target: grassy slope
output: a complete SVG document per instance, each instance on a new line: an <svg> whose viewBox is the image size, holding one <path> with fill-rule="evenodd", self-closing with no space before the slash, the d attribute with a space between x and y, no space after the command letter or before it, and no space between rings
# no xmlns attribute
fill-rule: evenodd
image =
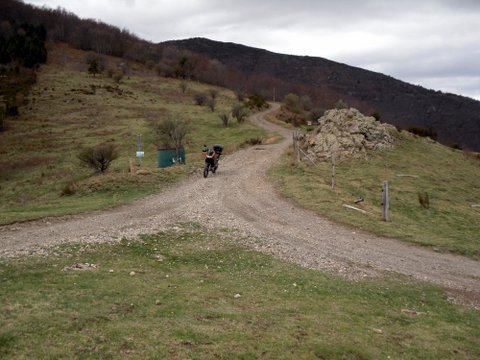
<svg viewBox="0 0 480 360"><path fill-rule="evenodd" d="M214 114L207 108L194 105L193 97L196 92L204 92L212 87L191 82L185 95L180 91L180 81L154 76L139 65L132 64L133 75L123 79L117 92L113 81L103 76L92 77L86 73L85 53L56 44L50 48L48 65L42 67L38 75L38 82L30 93L28 104L21 109L22 116L8 121L8 130L0 135L0 224L52 215L60 215L113 206L158 191L201 167L201 148L204 143L211 145L218 142L224 144L227 155L248 139L262 136L263 132L248 123L241 125L233 124L228 128L223 127L217 113L229 110L234 101L233 92L218 88L217 110ZM156 150L155 141L149 126L149 119L158 119L167 114L182 117L191 122L191 130L186 142L187 166L161 170L156 167ZM104 142L111 142L119 146L121 156L112 165L108 174L100 176L92 175L92 171L81 167L76 156L82 146L95 145ZM141 134L145 156L143 164L150 174L134 177L128 173L129 159L135 156L137 134ZM77 190L74 196L61 196L63 189L68 186ZM109 64L119 63L121 59L109 58Z"/></svg>
<svg viewBox="0 0 480 360"><path fill-rule="evenodd" d="M285 195L302 205L335 220L371 231L382 235L395 237L419 244L432 247L440 251L449 251L470 256L476 258L480 258L480 208L474 208L470 205L480 203L480 160L467 157L460 151L451 149L425 139L420 139L399 133L395 150L371 153L368 160L344 161L337 166L337 187L335 192L331 190L331 164L321 162L317 168L304 163L296 164L291 153L285 156L281 165L271 171L271 175ZM381 220L381 187L384 180L389 181L390 197L391 221L387 223ZM343 204L355 205L353 201L362 196L366 201L357 206L369 212L367 215L344 208ZM430 209L421 208L418 199L418 192L430 194ZM419 178L405 177L398 177L397 174L419 175Z"/></svg>
<svg viewBox="0 0 480 360"><path fill-rule="evenodd" d="M142 242L125 240L115 245L82 245L60 248L47 257L2 261L0 265L0 358L143 358L202 359L211 358L324 359L413 358L433 359L460 358L471 359L480 357L480 312L449 304L440 289L408 280L387 278L352 282L295 266L240 247L236 238L228 233L207 233L194 224L185 224L171 232L144 237ZM87 271L61 270L75 263L94 263L98 269Z"/></svg>

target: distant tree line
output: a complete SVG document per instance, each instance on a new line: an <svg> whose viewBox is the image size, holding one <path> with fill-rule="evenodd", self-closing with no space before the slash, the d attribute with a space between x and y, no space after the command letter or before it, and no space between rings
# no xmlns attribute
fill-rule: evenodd
<svg viewBox="0 0 480 360"><path fill-rule="evenodd" d="M141 62L161 76L200 81L205 83L229 88L236 92L239 100L254 96L270 100L278 100L290 93L302 94L307 95L317 103L323 106L331 106L339 99L339 95L331 90L309 86L280 79L271 75L259 73L249 73L240 70L234 66L228 66L205 55L194 53L171 44L155 44L142 40L127 30L118 28L96 20L88 19L81 19L76 15L62 8L52 9L44 7L40 8L15 0L1 0L0 5L0 21L27 22L38 25L42 24L47 31L47 40L67 43L78 49L95 52L101 54L121 57L127 60Z"/></svg>
<svg viewBox="0 0 480 360"><path fill-rule="evenodd" d="M19 23L26 23L42 26L46 31L48 41L67 43L78 49L95 52L101 54L121 57L127 60L141 62L161 76L200 81L205 83L227 87L235 91L239 97L256 94L268 99L273 98L273 91L277 92L279 98L290 92L303 93L300 89L292 88L291 84L267 75L251 74L246 74L233 67L227 66L204 55L196 54L169 44L155 44L142 40L127 30L118 28L96 20L88 19L81 19L76 15L62 8L52 9L44 7L40 8L15 0L1 0L0 5L0 22Z"/></svg>
<svg viewBox="0 0 480 360"><path fill-rule="evenodd" d="M14 62L26 67L33 68L37 64L46 62L47 56L47 51L45 47L46 33L46 28L42 25L36 25L24 22L20 25L3 20L0 24L0 64L6 64Z"/></svg>

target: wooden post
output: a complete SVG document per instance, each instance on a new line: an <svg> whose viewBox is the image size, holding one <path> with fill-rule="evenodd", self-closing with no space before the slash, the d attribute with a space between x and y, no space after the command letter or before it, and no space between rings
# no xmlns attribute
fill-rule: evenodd
<svg viewBox="0 0 480 360"><path fill-rule="evenodd" d="M298 133L299 132L295 131L293 133L293 147L297 157L297 161L300 161L300 154L298 146Z"/></svg>
<svg viewBox="0 0 480 360"><path fill-rule="evenodd" d="M333 190L335 190L336 182L336 161L335 152L332 152L331 161L332 159L332 183L331 185Z"/></svg>
<svg viewBox="0 0 480 360"><path fill-rule="evenodd" d="M135 160L133 158L129 158L129 166L130 172L132 175L136 175L136 169L137 171L136 167L137 168L135 164Z"/></svg>
<svg viewBox="0 0 480 360"><path fill-rule="evenodd" d="M388 222L389 220L389 194L388 181L384 181L382 187L382 212L383 220Z"/></svg>

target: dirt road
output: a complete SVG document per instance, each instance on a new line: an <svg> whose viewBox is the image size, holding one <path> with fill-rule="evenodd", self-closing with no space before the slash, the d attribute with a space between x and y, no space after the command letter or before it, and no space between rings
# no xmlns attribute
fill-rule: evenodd
<svg viewBox="0 0 480 360"><path fill-rule="evenodd" d="M448 289L454 298L480 307L480 262L454 255L441 254L392 239L382 238L333 223L309 211L296 207L276 193L273 187L266 179L266 170L275 163L290 143L290 131L263 120L263 113L253 116L253 121L266 128L283 134L286 140L279 144L257 146L222 158L218 173L204 179L200 174L163 193L149 197L115 209L61 218L49 219L0 227L0 256L12 256L36 252L53 245L70 242L91 242L106 241L159 231L177 222L198 222L210 228L233 228L250 240L246 240L249 245L257 249L308 267L355 278L380 274L385 271L395 272L440 285Z"/></svg>

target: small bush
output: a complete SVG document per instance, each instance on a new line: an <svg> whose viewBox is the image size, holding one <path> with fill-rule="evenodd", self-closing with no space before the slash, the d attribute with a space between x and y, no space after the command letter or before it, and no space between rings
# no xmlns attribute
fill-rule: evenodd
<svg viewBox="0 0 480 360"><path fill-rule="evenodd" d="M255 138L251 138L243 142L242 146L250 146L261 145L263 142L263 138L259 137L253 137Z"/></svg>
<svg viewBox="0 0 480 360"><path fill-rule="evenodd" d="M105 70L106 66L106 60L104 56L99 55L95 53L88 53L85 60L88 66L88 73L92 74L94 76L101 73Z"/></svg>
<svg viewBox="0 0 480 360"><path fill-rule="evenodd" d="M213 112L215 111L216 104L216 100L213 98L209 99L208 98L207 104L208 108Z"/></svg>
<svg viewBox="0 0 480 360"><path fill-rule="evenodd" d="M120 82L123 78L124 74L122 73L124 72L118 71L113 74L113 79L115 83L120 83Z"/></svg>
<svg viewBox="0 0 480 360"><path fill-rule="evenodd" d="M348 102L347 104L343 99L339 99L334 105L334 108L337 109L345 109L349 108Z"/></svg>
<svg viewBox="0 0 480 360"><path fill-rule="evenodd" d="M197 93L194 98L195 100L195 104L201 106L205 105L207 98L206 94L202 93Z"/></svg>
<svg viewBox="0 0 480 360"><path fill-rule="evenodd" d="M98 172L102 173L106 171L110 165L112 161L118 158L118 153L114 144L102 144L94 147L88 147L83 149L77 156L78 158L84 166L94 169Z"/></svg>
<svg viewBox="0 0 480 360"><path fill-rule="evenodd" d="M418 200L420 204L423 208L428 209L430 206L429 196L427 192L423 193L418 192Z"/></svg>
<svg viewBox="0 0 480 360"><path fill-rule="evenodd" d="M21 92L17 92L15 96L15 104L17 107L21 107L21 106L25 105L25 95Z"/></svg>
<svg viewBox="0 0 480 360"><path fill-rule="evenodd" d="M370 115L376 119L374 120L381 122L381 116L379 112L374 112Z"/></svg>
<svg viewBox="0 0 480 360"><path fill-rule="evenodd" d="M248 110L242 103L238 102L232 107L232 116L236 119L238 123L243 123L247 117L248 115Z"/></svg>
<svg viewBox="0 0 480 360"><path fill-rule="evenodd" d="M300 98L298 95L292 93L288 93L284 98L282 102L284 107L288 109L290 111L297 114L301 113L303 111L303 107L301 103Z"/></svg>
<svg viewBox="0 0 480 360"><path fill-rule="evenodd" d="M317 108L313 108L310 112L310 118L312 121L316 123L324 114L326 110L326 109L318 107Z"/></svg>
<svg viewBox="0 0 480 360"><path fill-rule="evenodd" d="M422 137L428 137L434 140L437 140L438 136L436 132L431 128L427 128L415 126L411 126L406 129L411 133Z"/></svg>
<svg viewBox="0 0 480 360"><path fill-rule="evenodd" d="M215 89L210 89L209 92L211 99L215 99L214 100L216 99L218 95L218 91Z"/></svg>
<svg viewBox="0 0 480 360"><path fill-rule="evenodd" d="M187 91L187 90L189 86L187 81L182 81L180 84L180 88L183 94L184 93Z"/></svg>
<svg viewBox="0 0 480 360"><path fill-rule="evenodd" d="M65 184L61 191L61 196L71 196L75 194L77 190L77 186L75 182L73 181L69 181L69 182Z"/></svg>
<svg viewBox="0 0 480 360"><path fill-rule="evenodd" d="M229 119L229 115L225 113L223 113L219 115L219 119L220 118L222 122L225 127L228 127Z"/></svg>
<svg viewBox="0 0 480 360"><path fill-rule="evenodd" d="M259 94L254 94L248 97L247 106L252 109L257 109L259 110L265 107L267 104L265 97Z"/></svg>
<svg viewBox="0 0 480 360"><path fill-rule="evenodd" d="M19 115L19 110L17 105L11 103L7 103L6 108L6 116L9 117L15 117Z"/></svg>

